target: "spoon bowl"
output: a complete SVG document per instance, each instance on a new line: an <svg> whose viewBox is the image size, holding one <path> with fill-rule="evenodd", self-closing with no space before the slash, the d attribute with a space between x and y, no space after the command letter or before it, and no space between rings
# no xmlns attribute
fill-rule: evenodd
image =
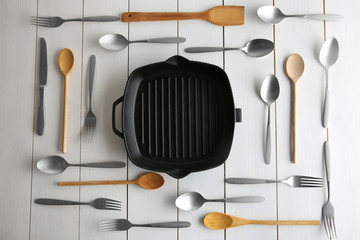
<svg viewBox="0 0 360 240"><path fill-rule="evenodd" d="M139 178L136 180L135 181L136 184L145 189L152 190L158 189L159 188L163 186L165 182L164 178L160 175L156 173L147 173L145 174L144 174Z"/></svg>
<svg viewBox="0 0 360 240"><path fill-rule="evenodd" d="M58 61L59 67L61 71L65 77L69 75L72 71L74 67L75 59L73 52L70 49L66 48L65 47L60 53Z"/></svg>
<svg viewBox="0 0 360 240"><path fill-rule="evenodd" d="M247 45L240 50L242 50L248 55L251 57L255 58L262 57L268 54L273 51L274 47L274 43L272 41L265 39L254 39L252 40L246 44Z"/></svg>
<svg viewBox="0 0 360 240"><path fill-rule="evenodd" d="M109 34L102 36L99 40L99 44L104 48L110 51L120 51L126 48L129 44L129 42L123 35L119 34Z"/></svg>
<svg viewBox="0 0 360 240"><path fill-rule="evenodd" d="M272 24L276 24L280 22L286 17L279 8L272 6L263 6L258 9L257 12L258 15L264 22Z"/></svg>
<svg viewBox="0 0 360 240"><path fill-rule="evenodd" d="M69 165L67 161L63 158L60 156L48 156L50 157L46 157L39 160L36 165L39 170L45 173L50 174L59 174L66 170L66 169Z"/></svg>
<svg viewBox="0 0 360 240"><path fill-rule="evenodd" d="M206 200L200 193L194 192L189 192L181 195L176 199L175 203L178 208L183 210L186 211L193 211L198 209L202 207L202 206L206 201Z"/></svg>
<svg viewBox="0 0 360 240"><path fill-rule="evenodd" d="M330 37L324 42L321 48L319 56L320 63L322 64L324 68L328 69L337 61L339 54L339 46L338 42L335 37Z"/></svg>

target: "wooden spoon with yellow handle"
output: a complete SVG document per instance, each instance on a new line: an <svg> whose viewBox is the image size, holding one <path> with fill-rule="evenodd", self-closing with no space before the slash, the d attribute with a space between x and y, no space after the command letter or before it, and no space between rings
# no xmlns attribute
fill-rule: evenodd
<svg viewBox="0 0 360 240"><path fill-rule="evenodd" d="M62 152L66 154L67 148L67 129L68 109L68 105L69 85L69 81L70 75L74 67L75 59L73 52L69 49L65 47L60 53L58 61L59 67L61 71L65 77L64 84L64 102L63 123L63 137Z"/></svg>
<svg viewBox="0 0 360 240"><path fill-rule="evenodd" d="M255 220L251 220L240 218L235 216L227 215L228 214L214 212L209 214L205 216L204 221L204 223L208 228L216 230L225 229L239 226L252 224L261 225L320 225L320 221L277 221Z"/></svg>
<svg viewBox="0 0 360 240"><path fill-rule="evenodd" d="M244 10L244 6L216 6L206 11L200 12L126 12L122 14L122 22L155 21L184 20L195 19L205 20L217 25L223 26L242 25L244 24L244 17L245 13Z"/></svg>

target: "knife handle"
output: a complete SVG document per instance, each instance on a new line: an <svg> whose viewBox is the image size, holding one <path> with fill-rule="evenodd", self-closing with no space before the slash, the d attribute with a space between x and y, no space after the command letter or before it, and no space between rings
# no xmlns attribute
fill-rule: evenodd
<svg viewBox="0 0 360 240"><path fill-rule="evenodd" d="M38 135L42 136L44 132L45 122L45 115L44 111L45 111L44 107L44 103L45 89L44 87L40 87L39 92L39 104L38 109L37 126L37 131Z"/></svg>

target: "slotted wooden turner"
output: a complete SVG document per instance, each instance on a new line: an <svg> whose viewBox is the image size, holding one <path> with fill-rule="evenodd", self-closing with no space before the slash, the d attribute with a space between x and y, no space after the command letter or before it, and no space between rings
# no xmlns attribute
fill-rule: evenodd
<svg viewBox="0 0 360 240"><path fill-rule="evenodd" d="M200 12L126 12L122 14L122 22L155 21L184 20L195 19L205 20L217 25L223 26L242 25L244 24L244 17L245 13L244 10L244 6L216 6L206 11Z"/></svg>

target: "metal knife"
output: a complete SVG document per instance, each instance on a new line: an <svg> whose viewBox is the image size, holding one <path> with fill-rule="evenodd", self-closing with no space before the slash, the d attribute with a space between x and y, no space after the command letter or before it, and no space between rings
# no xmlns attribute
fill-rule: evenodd
<svg viewBox="0 0 360 240"><path fill-rule="evenodd" d="M40 38L40 57L39 78L39 104L38 108L37 127L37 132L39 136L43 135L45 124L45 113L44 104L45 90L45 86L47 82L47 51L46 42L44 38Z"/></svg>

